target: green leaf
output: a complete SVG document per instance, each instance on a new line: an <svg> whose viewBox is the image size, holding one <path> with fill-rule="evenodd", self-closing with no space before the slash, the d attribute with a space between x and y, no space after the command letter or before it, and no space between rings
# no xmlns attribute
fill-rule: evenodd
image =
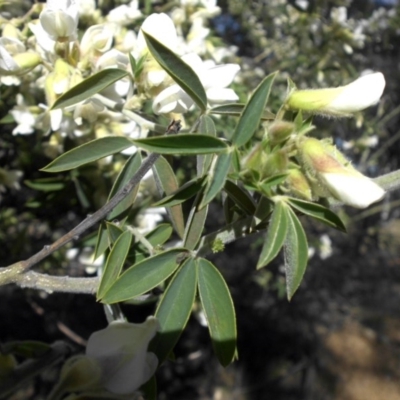
<svg viewBox="0 0 400 400"><path fill-rule="evenodd" d="M272 196L271 195L271 190L275 188L286 180L288 175L287 173L284 173L280 174L274 175L266 179L260 183L258 185L258 190L268 197Z"/></svg>
<svg viewBox="0 0 400 400"><path fill-rule="evenodd" d="M255 204L248 192L229 180L226 180L224 188L230 198L244 211L249 215L253 215L256 209Z"/></svg>
<svg viewBox="0 0 400 400"><path fill-rule="evenodd" d="M238 147L247 143L251 138L259 125L267 103L273 82L277 74L277 71L267 76L260 84L252 95L245 107L242 113L232 137L232 143Z"/></svg>
<svg viewBox="0 0 400 400"><path fill-rule="evenodd" d="M269 224L268 229L265 240L259 259L257 266L257 270L265 266L277 256L283 245L286 238L287 233L288 229L288 213L287 208L281 201L277 201L274 208Z"/></svg>
<svg viewBox="0 0 400 400"><path fill-rule="evenodd" d="M158 225L155 229L150 232L145 236L146 238L153 247L162 245L163 244L169 239L173 231L173 230L170 224L166 223L163 223Z"/></svg>
<svg viewBox="0 0 400 400"><path fill-rule="evenodd" d="M128 75L128 72L124 70L115 68L107 68L93 75L79 83L66 92L57 99L51 108L52 110L67 107L83 101L100 92L112 84Z"/></svg>
<svg viewBox="0 0 400 400"><path fill-rule="evenodd" d="M16 122L12 114L6 114L2 119L1 117L0 124L11 124Z"/></svg>
<svg viewBox="0 0 400 400"><path fill-rule="evenodd" d="M182 260L182 257L187 254L185 249L173 249L161 253L146 259L132 266L122 274L101 299L102 302L110 304L125 301L134 298L149 291L167 279L177 268Z"/></svg>
<svg viewBox="0 0 400 400"><path fill-rule="evenodd" d="M201 115L199 118L199 122L197 130L196 128L196 133L204 135L212 136L216 136L216 128L213 120L210 116L206 115Z"/></svg>
<svg viewBox="0 0 400 400"><path fill-rule="evenodd" d="M77 147L61 155L45 167L40 170L53 173L70 170L113 154L121 152L123 150L133 146L133 142L124 137L111 136L113 137L105 137L94 140Z"/></svg>
<svg viewBox="0 0 400 400"><path fill-rule="evenodd" d="M135 72L137 67L136 61L132 54L130 53L128 53L129 60L131 69L132 75L135 76Z"/></svg>
<svg viewBox="0 0 400 400"><path fill-rule="evenodd" d="M167 207L171 207L180 204L193 197L200 191L203 186L204 182L204 177L201 178L192 180L186 183L177 190L172 194L163 198L154 204L153 203L153 207L162 206Z"/></svg>
<svg viewBox="0 0 400 400"><path fill-rule="evenodd" d="M175 192L178 188L178 183L174 172L167 160L163 157L159 157L153 167L154 175L158 186L164 191L166 195L170 195ZM181 238L183 237L185 229L185 225L182 207L180 204L167 208L167 211L176 231Z"/></svg>
<svg viewBox="0 0 400 400"><path fill-rule="evenodd" d="M208 111L212 114L227 115L231 115L236 116L241 115L246 105L241 103L229 103L231 104L227 104L214 107L210 110ZM265 109L261 117L262 120L274 120L276 115L266 110Z"/></svg>
<svg viewBox="0 0 400 400"><path fill-rule="evenodd" d="M319 204L298 199L289 197L288 202L291 206L302 213L312 217L330 226L343 232L346 232L346 227L337 214L336 214L329 209Z"/></svg>
<svg viewBox="0 0 400 400"><path fill-rule="evenodd" d="M97 298L102 298L107 291L117 279L121 272L130 248L132 240L132 234L128 231L123 232L115 243L108 257L106 264L104 268L99 287L97 293Z"/></svg>
<svg viewBox="0 0 400 400"><path fill-rule="evenodd" d="M120 190L125 186L134 175L140 167L142 162L142 158L139 151L128 159L123 167L114 183L110 193L108 199L109 200ZM139 185L137 185L126 198L121 201L107 216L107 220L112 220L119 217L127 210L131 207L135 200L139 189Z"/></svg>
<svg viewBox="0 0 400 400"><path fill-rule="evenodd" d="M37 359L39 358L51 350L51 346L45 342L33 341L13 341L7 342L2 345L2 354L12 354L20 357L32 359Z"/></svg>
<svg viewBox="0 0 400 400"><path fill-rule="evenodd" d="M215 137L217 132L216 133L216 128L212 118L207 115L200 115L198 127L195 133L207 135ZM212 162L213 157L212 153L207 155L197 155L197 176L201 177L202 176L206 175L209 169Z"/></svg>
<svg viewBox="0 0 400 400"><path fill-rule="evenodd" d="M201 302L207 320L211 338L213 343L213 347L219 361L224 367L229 365L234 359L236 352L236 321L233 303L228 287L224 279L218 270L212 263L205 259L200 258L197 263L198 267L198 285Z"/></svg>
<svg viewBox="0 0 400 400"><path fill-rule="evenodd" d="M194 250L196 247L203 233L204 227L208 212L208 206L204 207L201 209L197 209L197 198L194 203L187 221L186 228L183 240L184 246L190 250Z"/></svg>
<svg viewBox="0 0 400 400"><path fill-rule="evenodd" d="M58 178L44 178L32 180L25 180L24 183L27 186L35 190L47 192L57 191L61 190L65 188L67 184L66 182L61 180L57 177Z"/></svg>
<svg viewBox="0 0 400 400"><path fill-rule="evenodd" d="M103 221L100 225L97 234L97 239L94 254L94 260L95 260L107 250L109 246L108 234L105 222Z"/></svg>
<svg viewBox="0 0 400 400"><path fill-rule="evenodd" d="M199 78L192 68L171 50L158 41L153 37L142 30L145 39L149 50L158 63L192 99L202 111L205 111L207 107L207 98L205 90Z"/></svg>
<svg viewBox="0 0 400 400"><path fill-rule="evenodd" d="M190 316L197 289L197 274L195 262L193 258L188 258L172 279L161 299L154 316L158 319L161 328L151 343L149 350L155 353L159 361L159 365L163 363L173 349L186 325Z"/></svg>
<svg viewBox="0 0 400 400"><path fill-rule="evenodd" d="M226 151L228 147L226 143L215 137L205 135L191 134L179 134L181 135L164 136L140 139L132 140L132 143L141 148L148 151L162 154L183 155L193 155L215 153L220 153Z"/></svg>
<svg viewBox="0 0 400 400"><path fill-rule="evenodd" d="M171 224L164 223L159 225L152 231L148 233L144 238L150 243L153 248L158 248L158 250L162 250L162 246L170 237L173 231ZM140 262L149 256L149 249L144 246L140 241L137 241L130 252L128 256L128 260L136 264L136 263Z"/></svg>
<svg viewBox="0 0 400 400"><path fill-rule="evenodd" d="M119 225L106 221L106 226L107 230L109 247L110 247L116 242L123 232L123 230Z"/></svg>
<svg viewBox="0 0 400 400"><path fill-rule="evenodd" d="M199 207L202 208L213 200L214 198L221 190L224 187L226 180L231 164L232 157L232 153L231 152L227 153L223 153L217 156L216 157L211 166L211 169L207 178L207 182L206 186L201 203Z"/></svg>
<svg viewBox="0 0 400 400"><path fill-rule="evenodd" d="M286 278L287 297L288 297L289 302L300 285L304 275L307 266L308 256L308 245L306 236L303 228L299 220L293 211L286 205L288 213L288 230L285 243L284 244L284 254Z"/></svg>

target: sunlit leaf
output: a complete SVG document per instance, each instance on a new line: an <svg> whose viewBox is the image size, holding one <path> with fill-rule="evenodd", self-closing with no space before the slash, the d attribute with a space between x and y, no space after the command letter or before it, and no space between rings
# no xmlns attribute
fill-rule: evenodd
<svg viewBox="0 0 400 400"><path fill-rule="evenodd" d="M239 186L229 180L226 180L224 188L228 195L243 211L250 215L254 214L256 208L253 200L247 191L243 189Z"/></svg>
<svg viewBox="0 0 400 400"><path fill-rule="evenodd" d="M171 50L158 41L153 37L142 30L149 50L153 56L160 65L174 80L192 99L202 111L205 111L207 107L207 98L205 90L200 80L197 75L189 65L187 64Z"/></svg>
<svg viewBox="0 0 400 400"><path fill-rule="evenodd" d="M128 159L118 175L117 179L116 179L109 195L108 201L120 190L127 184L137 171L141 165L142 159L140 152L137 152ZM123 213L132 206L136 198L137 193L139 189L139 185L138 185L107 215L107 220L112 220L119 217Z"/></svg>
<svg viewBox="0 0 400 400"><path fill-rule="evenodd" d="M175 192L179 188L176 176L172 168L166 159L162 157L159 157L153 167L154 176L158 185L166 195L170 195ZM167 208L167 211L175 229L179 236L182 238L184 234L185 226L184 218L182 208L180 204L175 205L175 206Z"/></svg>
<svg viewBox="0 0 400 400"><path fill-rule="evenodd" d="M238 147L247 143L251 138L257 129L259 125L267 103L273 82L277 74L277 71L267 76L260 84L252 95L245 107L242 113L232 137L232 143Z"/></svg>
<svg viewBox="0 0 400 400"><path fill-rule="evenodd" d="M211 114L228 115L237 116L241 115L246 105L247 104L237 103L229 103L231 104L227 104L214 107L209 111ZM261 117L262 120L274 120L276 115L266 110L265 109Z"/></svg>
<svg viewBox="0 0 400 400"><path fill-rule="evenodd" d="M165 223L159 225L153 230L144 236L148 243L154 248L159 248L171 237L173 230L172 225ZM149 250L139 241L137 241L133 248L128 257L129 260L133 259L136 264L146 258L149 254Z"/></svg>
<svg viewBox="0 0 400 400"><path fill-rule="evenodd" d="M291 207L284 205L287 207L288 215L288 229L285 243L284 244L284 254L286 278L287 296L289 301L291 299L301 283L307 266L308 258L308 245L306 236L303 228L299 220L295 214L290 208Z"/></svg>
<svg viewBox="0 0 400 400"><path fill-rule="evenodd" d="M203 178L192 180L187 182L172 194L163 198L154 204L155 207L159 206L170 207L180 204L193 197L200 191L203 186L204 182L204 176Z"/></svg>
<svg viewBox="0 0 400 400"><path fill-rule="evenodd" d="M193 258L188 258L172 279L168 287L164 293L158 306L155 315L160 324L160 329L156 336L151 343L149 350L155 353L158 359L160 364L167 358L177 342L188 321L192 308L197 288L197 274L195 262Z"/></svg>
<svg viewBox="0 0 400 400"><path fill-rule="evenodd" d="M104 297L103 296L116 280L121 272L127 256L129 251L130 246L132 241L132 235L129 231L125 231L125 232L121 234L114 244L110 253L107 259L106 265L105 265L97 293L98 298Z"/></svg>
<svg viewBox="0 0 400 400"><path fill-rule="evenodd" d="M186 225L185 233L183 238L184 246L190 250L194 250L200 239L203 234L204 227L208 212L208 206L206 206L201 209L197 209L197 202L195 201L194 205L191 210Z"/></svg>
<svg viewBox="0 0 400 400"><path fill-rule="evenodd" d="M231 166L232 154L231 152L227 153L223 153L217 156L213 162L209 173L207 177L207 181L200 207L201 208L210 203L214 198L222 189L224 186Z"/></svg>
<svg viewBox="0 0 400 400"><path fill-rule="evenodd" d="M197 260L198 272L198 283L199 293L203 309L207 320L211 338L213 343L213 347L218 359L223 366L227 366L233 361L236 351L236 321L235 312L231 296L225 280L217 269L212 263L205 259L201 258Z"/></svg>
<svg viewBox="0 0 400 400"><path fill-rule="evenodd" d="M64 108L81 102L100 92L112 84L128 75L128 72L124 70L115 68L106 68L92 75L76 85L59 97L55 102L51 108L52 109Z"/></svg>
<svg viewBox="0 0 400 400"><path fill-rule="evenodd" d="M128 138L113 136L111 137L105 137L94 140L77 147L63 154L54 160L52 162L42 169L42 171L54 173L73 169L116 153L118 153L132 146L134 144Z"/></svg>
<svg viewBox="0 0 400 400"><path fill-rule="evenodd" d="M304 214L312 217L326 224L343 232L346 232L346 228L344 224L339 217L339 216L329 209L319 204L298 199L294 198L288 198L289 204L298 211Z"/></svg>
<svg viewBox="0 0 400 400"><path fill-rule="evenodd" d="M114 283L109 289L101 300L104 303L110 304L131 299L147 292L166 280L178 267L183 258L187 254L185 249L174 248L176 249L169 250L148 258L128 268Z"/></svg>
<svg viewBox="0 0 400 400"><path fill-rule="evenodd" d="M205 135L193 134L181 134L177 135L156 137L132 140L132 143L141 148L148 151L162 154L183 155L192 155L216 153L220 153L226 151L228 147L226 143L215 137Z"/></svg>
<svg viewBox="0 0 400 400"><path fill-rule="evenodd" d="M216 128L214 122L210 116L204 114L200 116L199 121L198 127L196 131L197 134L209 135L215 137L216 135ZM200 177L206 175L210 167L213 157L211 153L206 155L197 155L197 176Z"/></svg>
<svg viewBox="0 0 400 400"><path fill-rule="evenodd" d="M272 213L267 232L262 250L259 259L257 266L257 270L265 266L277 256L283 245L286 238L287 233L288 229L288 213L287 208L282 202L278 201L275 204L273 213Z"/></svg>

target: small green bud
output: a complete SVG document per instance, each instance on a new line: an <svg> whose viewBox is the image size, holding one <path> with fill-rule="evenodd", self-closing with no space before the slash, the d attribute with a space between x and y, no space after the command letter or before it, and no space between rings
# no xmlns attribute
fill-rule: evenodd
<svg viewBox="0 0 400 400"><path fill-rule="evenodd" d="M225 247L225 245L221 239L220 238L216 238L218 239L215 239L212 245L212 252L214 253L218 253L224 251Z"/></svg>
<svg viewBox="0 0 400 400"><path fill-rule="evenodd" d="M286 180L289 190L296 196L309 201L313 199L312 191L309 183L306 177L299 168L289 168L288 172L288 176Z"/></svg>
<svg viewBox="0 0 400 400"><path fill-rule="evenodd" d="M275 121L267 128L267 132L269 139L270 137L271 145L273 146L275 145L283 142L294 132L295 128L295 124L291 122L285 121Z"/></svg>

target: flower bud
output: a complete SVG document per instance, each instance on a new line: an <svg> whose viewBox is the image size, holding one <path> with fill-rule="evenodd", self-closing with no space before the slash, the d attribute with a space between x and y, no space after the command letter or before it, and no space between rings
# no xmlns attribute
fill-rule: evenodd
<svg viewBox="0 0 400 400"><path fill-rule="evenodd" d="M297 90L292 93L287 100L287 104L289 108L302 110L324 115L339 116L350 116L355 112L360 111L377 103L382 95L385 85L385 80L382 73L378 72L362 76L353 82L345 86L333 88L310 90Z"/></svg>
<svg viewBox="0 0 400 400"><path fill-rule="evenodd" d="M332 146L326 145L314 138L308 138L299 144L299 149L302 162L307 172L314 176L321 185L329 192L331 196L339 200L348 205L358 208L366 208L371 204L383 198L385 191L372 180L355 170L340 152Z"/></svg>
<svg viewBox="0 0 400 400"><path fill-rule="evenodd" d="M20 70L20 72L25 72L32 69L41 63L41 58L37 53L29 52L25 52L23 53L19 53L14 56L14 60L18 66Z"/></svg>
<svg viewBox="0 0 400 400"><path fill-rule="evenodd" d="M67 392L79 391L98 386L101 376L101 367L96 361L89 357L85 356L75 356L66 361L61 371L58 387Z"/></svg>
<svg viewBox="0 0 400 400"><path fill-rule="evenodd" d="M291 122L279 120L274 122L269 126L267 130L271 143L272 146L283 142L294 132L295 128L295 124Z"/></svg>
<svg viewBox="0 0 400 400"><path fill-rule="evenodd" d="M313 199L312 190L308 181L306 177L299 168L288 168L288 176L286 182L291 193L296 196L303 199L310 201Z"/></svg>

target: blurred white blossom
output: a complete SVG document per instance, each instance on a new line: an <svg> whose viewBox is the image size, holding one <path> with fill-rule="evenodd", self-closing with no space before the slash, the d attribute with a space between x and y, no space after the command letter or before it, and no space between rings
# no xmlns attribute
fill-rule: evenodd
<svg viewBox="0 0 400 400"><path fill-rule="evenodd" d="M147 351L149 343L156 333L159 328L158 320L153 317L149 317L144 323L138 324L116 321L110 324L107 328L93 333L89 338L86 349L86 355L96 361L101 369L101 383L108 391L118 394L130 394L134 392L154 374L157 367L158 362L157 358L154 354Z"/></svg>
<svg viewBox="0 0 400 400"><path fill-rule="evenodd" d="M47 0L47 6L41 13L39 17L41 25L44 30L53 41L71 41L77 39L77 29L79 17L78 7L75 0Z"/></svg>

